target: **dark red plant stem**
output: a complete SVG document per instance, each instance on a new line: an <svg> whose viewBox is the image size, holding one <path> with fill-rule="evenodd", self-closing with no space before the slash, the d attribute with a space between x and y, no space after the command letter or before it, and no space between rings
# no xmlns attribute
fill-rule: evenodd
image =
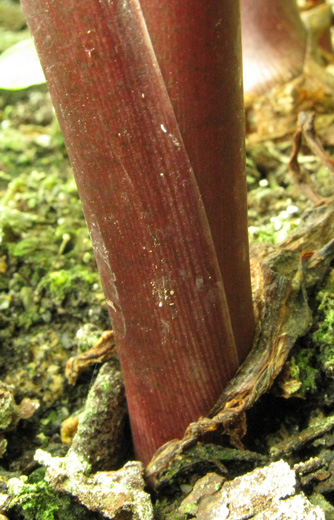
<svg viewBox="0 0 334 520"><path fill-rule="evenodd" d="M242 85L240 23L239 0L140 0L152 42L199 187L203 199L224 283L237 348L240 360L244 359L251 346L254 329L254 321L251 295L248 248L247 211L244 145L244 115Z"/></svg>
<svg viewBox="0 0 334 520"><path fill-rule="evenodd" d="M124 377L136 455L146 464L159 446L172 438L180 436L189 422L208 412L237 368L238 362L223 285L205 212L192 170L151 44L137 0L42 0L22 0L22 4L37 47L74 170L109 308Z"/></svg>
<svg viewBox="0 0 334 520"><path fill-rule="evenodd" d="M259 94L276 84L283 83L302 72L306 50L306 30L301 20L296 0L241 0L242 37L244 72L244 86L246 95L252 93Z"/></svg>

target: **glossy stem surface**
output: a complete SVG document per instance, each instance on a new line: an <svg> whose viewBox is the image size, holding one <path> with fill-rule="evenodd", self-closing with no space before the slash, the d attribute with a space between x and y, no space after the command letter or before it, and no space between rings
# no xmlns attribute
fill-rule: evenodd
<svg viewBox="0 0 334 520"><path fill-rule="evenodd" d="M224 283L237 348L240 361L244 359L251 345L254 331L254 321L251 294L248 249L247 211L244 144L244 117L242 80L240 19L239 0L233 0L140 0L152 42L176 116L183 139L195 174L205 207Z"/></svg>
<svg viewBox="0 0 334 520"><path fill-rule="evenodd" d="M238 367L238 360L222 281L211 235L201 197L137 0L42 0L22 0L22 4L36 44L75 174L99 269L112 321L125 384L135 450L138 458L147 463L156 449L165 442L181 435L190 421L207 414Z"/></svg>

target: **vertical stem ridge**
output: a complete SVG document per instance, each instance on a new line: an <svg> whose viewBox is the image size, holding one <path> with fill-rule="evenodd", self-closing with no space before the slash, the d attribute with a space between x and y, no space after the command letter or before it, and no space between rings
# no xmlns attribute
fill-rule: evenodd
<svg viewBox="0 0 334 520"><path fill-rule="evenodd" d="M242 84L240 14L238 0L211 0L207 2L200 0L140 0L152 42L176 116L189 158L194 171L206 211L225 288L237 348L240 361L244 359L252 344L254 324L249 266L244 138L244 114Z"/></svg>

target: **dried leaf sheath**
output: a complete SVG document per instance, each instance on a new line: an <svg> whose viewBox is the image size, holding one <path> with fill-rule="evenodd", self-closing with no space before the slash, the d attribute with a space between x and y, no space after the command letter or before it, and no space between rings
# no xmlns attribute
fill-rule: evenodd
<svg viewBox="0 0 334 520"><path fill-rule="evenodd" d="M189 422L208 412L237 368L237 357L220 272L203 206L167 93L153 52L137 0L86 0L46 1L23 0L22 4L35 40L74 170L112 319L125 382L136 454L146 463L158 445L181 434Z"/></svg>

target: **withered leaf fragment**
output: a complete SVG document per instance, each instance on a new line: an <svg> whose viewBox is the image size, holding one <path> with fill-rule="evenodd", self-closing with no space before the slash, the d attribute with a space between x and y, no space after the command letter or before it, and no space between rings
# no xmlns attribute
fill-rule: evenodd
<svg viewBox="0 0 334 520"><path fill-rule="evenodd" d="M298 230L279 246L268 244L255 244L251 253L251 266L254 304L257 328L254 344L250 353L208 416L190 424L182 440L173 440L161 447L156 453L146 470L146 475L153 484L161 470L165 469L174 458L206 433L222 427L224 432L229 434L234 445L241 446L241 437L246 431L246 423L245 412L252 407L259 397L269 390L282 368L296 340L307 333L312 323L312 314L308 304L308 291L321 283L328 270L330 263L334 258L334 234L334 209L333 200L328 203L305 213L303 221ZM312 254L309 250L320 249Z"/></svg>

